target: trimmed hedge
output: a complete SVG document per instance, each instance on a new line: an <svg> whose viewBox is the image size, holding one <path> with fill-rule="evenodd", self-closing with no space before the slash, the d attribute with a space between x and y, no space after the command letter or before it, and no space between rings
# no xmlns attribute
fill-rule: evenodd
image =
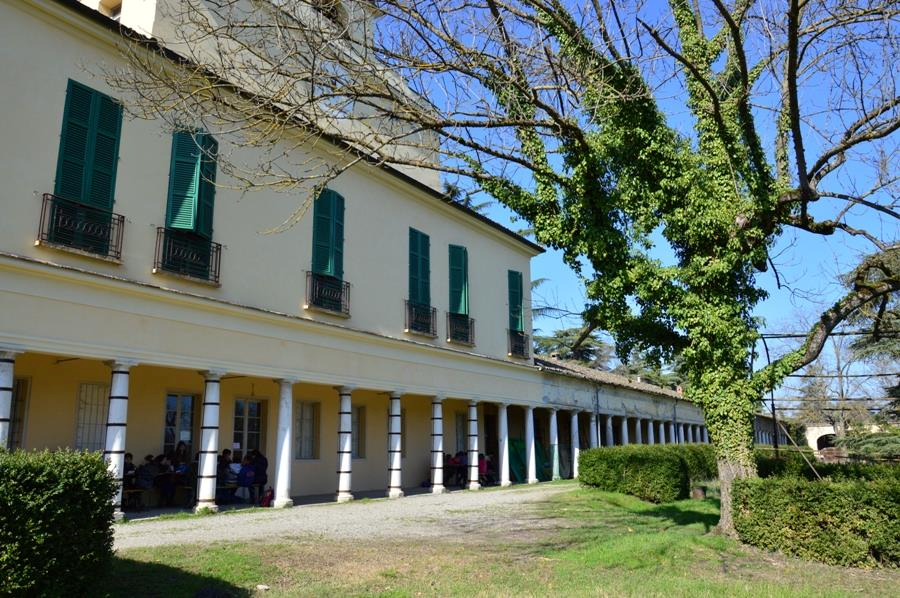
<svg viewBox="0 0 900 598"><path fill-rule="evenodd" d="M851 481L856 480L892 482L900 485L900 465L889 463L822 463L816 460L813 454L808 451L804 451L820 475L833 481ZM756 459L759 476L763 478L779 477L784 478L789 477L798 478L814 481L818 479L815 474L797 451L785 451L779 458L775 458L771 453L756 452Z"/></svg>
<svg viewBox="0 0 900 598"><path fill-rule="evenodd" d="M112 555L114 510L111 501L116 491L116 484L107 471L107 465L100 454L66 451L49 452L0 451L0 595L82 595L105 569Z"/></svg>
<svg viewBox="0 0 900 598"><path fill-rule="evenodd" d="M675 451L665 450L663 446L636 445L589 449L580 453L579 462L579 479L583 484L607 491L628 494L655 503L669 502L688 497L690 486L689 469L685 459Z"/></svg>
<svg viewBox="0 0 900 598"><path fill-rule="evenodd" d="M900 485L888 481L814 482L794 477L744 480L735 480L733 488L733 517L736 530L742 541L760 548L779 551L800 557L844 566L900 566Z"/></svg>
<svg viewBox="0 0 900 598"><path fill-rule="evenodd" d="M673 452L684 460L688 468L691 484L703 481L714 480L718 478L717 462L713 446L708 444L682 444L680 445L659 445L655 448L662 450Z"/></svg>

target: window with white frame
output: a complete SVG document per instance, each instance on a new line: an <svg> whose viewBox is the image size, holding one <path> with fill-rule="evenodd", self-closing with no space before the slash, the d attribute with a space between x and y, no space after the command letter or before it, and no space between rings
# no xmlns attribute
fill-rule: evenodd
<svg viewBox="0 0 900 598"><path fill-rule="evenodd" d="M365 459L365 439L366 411L365 406L352 406L351 412L352 414L351 434L352 458L357 459Z"/></svg>
<svg viewBox="0 0 900 598"><path fill-rule="evenodd" d="M10 413L11 416L7 449L11 450L24 448L24 437L27 400L29 387L28 379L18 378L14 380L12 396L12 401Z"/></svg>
<svg viewBox="0 0 900 598"><path fill-rule="evenodd" d="M456 448L457 452L463 451L464 453L468 448L468 423L467 414L463 413L455 413L455 426Z"/></svg>
<svg viewBox="0 0 900 598"><path fill-rule="evenodd" d="M164 424L164 435L163 454L173 454L179 442L184 442L187 447L188 455L194 455L194 412L195 396L171 393L166 396L166 410Z"/></svg>
<svg viewBox="0 0 900 598"><path fill-rule="evenodd" d="M79 387L77 399L77 407L75 445L75 450L103 451L105 447L106 425L108 415L109 387L103 384L93 383L82 383Z"/></svg>
<svg viewBox="0 0 900 598"><path fill-rule="evenodd" d="M233 461L238 462L252 450L261 450L263 443L262 437L263 431L263 401L249 398L236 398L234 406L234 421L232 442L233 456Z"/></svg>
<svg viewBox="0 0 900 598"><path fill-rule="evenodd" d="M296 459L313 460L319 458L320 402L300 401L297 405L295 420L296 438L296 448L295 453Z"/></svg>

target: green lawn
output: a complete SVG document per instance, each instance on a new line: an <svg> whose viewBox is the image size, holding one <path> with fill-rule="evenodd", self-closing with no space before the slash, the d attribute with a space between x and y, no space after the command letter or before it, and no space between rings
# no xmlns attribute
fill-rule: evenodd
<svg viewBox="0 0 900 598"><path fill-rule="evenodd" d="M900 571L867 571L814 564L748 549L726 539L706 534L719 518L716 501L686 501L658 506L625 496L577 488L537 507L542 518L553 518L558 526L531 525L535 519L516 520L507 531L477 540L433 542L420 541L336 541L321 539L215 545L211 547L185 546L124 551L116 557L110 576L99 589L99 595L126 596L193 596L201 589L218 590L205 596L309 596L332 595L420 596L755 596L897 596L900 592ZM271 586L269 591L256 593L257 583Z"/></svg>

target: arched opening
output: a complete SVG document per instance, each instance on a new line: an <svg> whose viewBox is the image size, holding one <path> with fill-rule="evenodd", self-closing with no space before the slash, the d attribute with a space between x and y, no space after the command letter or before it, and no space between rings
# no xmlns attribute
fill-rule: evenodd
<svg viewBox="0 0 900 598"><path fill-rule="evenodd" d="M817 444L817 450L821 450L827 448L831 448L835 446L834 442L836 437L834 434L826 434L819 437L816 442Z"/></svg>

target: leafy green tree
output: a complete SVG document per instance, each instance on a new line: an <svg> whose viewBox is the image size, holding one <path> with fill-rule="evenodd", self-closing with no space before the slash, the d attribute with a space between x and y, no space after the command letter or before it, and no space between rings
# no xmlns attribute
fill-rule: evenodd
<svg viewBox="0 0 900 598"><path fill-rule="evenodd" d="M576 346L575 342L581 338L581 328L567 328L555 331L551 336L534 336L534 349L536 354L540 355L555 356L561 359L579 361L591 367L603 370L610 370L609 363L613 356L613 347L604 341L595 333L589 335Z"/></svg>
<svg viewBox="0 0 900 598"><path fill-rule="evenodd" d="M361 11L327 15L318 0L274 3L249 12L239 1L203 2L216 16L208 19L190 0L161 40L186 53L188 69L160 69L157 56L139 39L127 50L132 67L109 75L110 83L126 88L131 113L225 131L233 143L271 152L252 166L228 163L243 152L220 152L219 165L247 187L308 188L308 196L364 159L406 168L444 171L489 194L528 224L538 242L561 249L568 264L583 276L586 285L585 336L598 329L612 335L620 358L638 351L660 362L681 354L688 380L688 397L703 408L718 460L722 502L720 530L731 535L731 480L756 475L752 451L752 420L762 394L817 357L832 330L865 305L876 305L899 290L895 205L900 107L896 73L900 11L895 0L783 0L669 0L664 4L632 0L377 0L375 25L356 26ZM754 307L766 296L757 275L775 267L769 252L787 231L810 236L847 235L870 242L872 248L849 278L846 295L820 314L803 344L753 373L751 352L758 338ZM281 151L307 140L337 147L317 164L308 156ZM295 222L310 204L306 200L285 225ZM234 94L235 83L250 92Z"/></svg>

